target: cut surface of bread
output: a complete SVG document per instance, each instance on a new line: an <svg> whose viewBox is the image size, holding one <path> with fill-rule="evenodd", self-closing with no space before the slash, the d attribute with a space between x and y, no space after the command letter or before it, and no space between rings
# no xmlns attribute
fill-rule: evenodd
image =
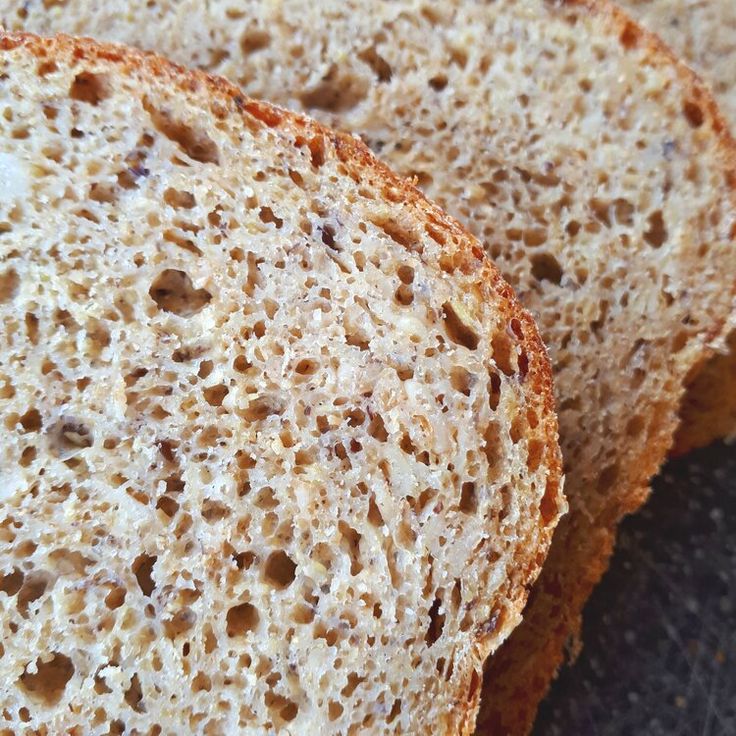
<svg viewBox="0 0 736 736"><path fill-rule="evenodd" d="M736 3L732 0L621 0L621 4L649 29L657 34L710 84L733 135L736 135ZM693 448L704 446L722 437L736 438L736 332L732 332L726 345L727 353L714 356L694 377L685 396L681 410L682 421L677 433L673 450L681 454Z"/></svg>
<svg viewBox="0 0 736 736"><path fill-rule="evenodd" d="M250 91L360 134L373 150L471 228L536 317L552 356L570 512L561 524L523 623L491 662L481 723L487 733L519 733L527 730L570 641L578 632L582 605L607 565L619 517L639 506L672 441L685 382L723 336L724 325L734 306L734 149L708 91L661 43L608 3L523 0L427 2L266 2L135 2L99 4L70 0L61 8L0 1L1 18L47 32L67 29L160 49L175 59L227 75Z"/></svg>
<svg viewBox="0 0 736 736"><path fill-rule="evenodd" d="M248 97L226 82L135 51L82 40L3 34L0 38L0 413L2 436L0 463L0 694L3 734L471 733L479 700L483 661L515 625L564 507L549 362L535 326L473 237L374 159L362 142Z"/></svg>

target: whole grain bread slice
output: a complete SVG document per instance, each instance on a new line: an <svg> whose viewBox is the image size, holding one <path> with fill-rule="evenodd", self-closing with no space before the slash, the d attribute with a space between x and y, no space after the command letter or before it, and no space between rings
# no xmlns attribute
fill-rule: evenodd
<svg viewBox="0 0 736 736"><path fill-rule="evenodd" d="M0 36L0 539L0 693L4 733L235 734L472 733L485 658L514 628L564 506L549 362L534 323L471 235L372 157L365 145L301 116L249 99L229 83L139 52L82 40L4 34Z"/></svg>
<svg viewBox="0 0 736 736"><path fill-rule="evenodd" d="M709 83L731 130L732 135L736 134L736 4L731 0L620 0L622 6L647 28L658 35L689 65ZM694 374L681 408L681 424L676 435L673 452L681 454L696 447L704 446L723 437L736 439L736 331L731 333L723 349Z"/></svg>
<svg viewBox="0 0 736 736"><path fill-rule="evenodd" d="M645 501L650 480L671 446L685 383L725 336L734 293L734 147L709 91L663 44L607 2L520 0L428 2L267 2L126 2L93 6L81 0L68 0L62 9L0 0L0 17L45 31L72 29L160 49L176 58L231 77L256 96L265 96L360 134L384 159L470 226L536 317L551 351L571 512L562 523L524 623L493 660L486 678L482 732L519 734L529 728L539 701L578 631L582 606L607 564L619 518Z"/></svg>

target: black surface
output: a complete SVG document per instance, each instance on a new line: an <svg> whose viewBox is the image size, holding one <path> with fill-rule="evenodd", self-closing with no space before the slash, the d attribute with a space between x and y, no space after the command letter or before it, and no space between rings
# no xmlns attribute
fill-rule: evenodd
<svg viewBox="0 0 736 736"><path fill-rule="evenodd" d="M584 649L575 664L562 670L539 714L533 736L640 736L736 736L736 447L720 444L671 462L654 484L654 492L644 510L622 523L617 549L610 569L586 607L583 634Z"/></svg>

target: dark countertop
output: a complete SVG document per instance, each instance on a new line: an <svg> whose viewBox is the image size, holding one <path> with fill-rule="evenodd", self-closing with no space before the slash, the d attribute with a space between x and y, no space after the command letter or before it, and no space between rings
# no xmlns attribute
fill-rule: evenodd
<svg viewBox="0 0 736 736"><path fill-rule="evenodd" d="M611 567L586 607L583 634L584 649L575 664L563 670L539 713L534 736L736 736L736 447L718 444L669 463L654 484L654 492L644 510L623 522Z"/></svg>

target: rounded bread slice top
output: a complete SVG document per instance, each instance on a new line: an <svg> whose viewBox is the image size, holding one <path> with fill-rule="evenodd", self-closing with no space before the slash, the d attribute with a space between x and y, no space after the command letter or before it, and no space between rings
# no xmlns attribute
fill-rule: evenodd
<svg viewBox="0 0 736 736"><path fill-rule="evenodd" d="M182 69L154 56L84 40L4 34L0 36L0 410L3 438L0 460L0 605L3 635L1 690L7 728L107 732L464 733L472 730L484 659L514 627L564 506L548 358L534 324L472 236L374 158L360 142L305 118L247 98L226 81Z"/></svg>

